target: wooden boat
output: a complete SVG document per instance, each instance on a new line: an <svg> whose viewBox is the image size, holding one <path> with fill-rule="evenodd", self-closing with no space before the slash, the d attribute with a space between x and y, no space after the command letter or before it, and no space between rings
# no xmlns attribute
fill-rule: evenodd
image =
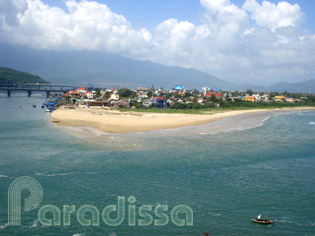
<svg viewBox="0 0 315 236"><path fill-rule="evenodd" d="M255 223L264 224L271 224L275 222L276 221L265 220L267 221L264 220L254 219L250 220Z"/></svg>

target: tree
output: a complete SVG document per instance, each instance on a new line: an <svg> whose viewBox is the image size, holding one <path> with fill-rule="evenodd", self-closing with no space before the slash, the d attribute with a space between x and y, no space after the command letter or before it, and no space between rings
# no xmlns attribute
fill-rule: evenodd
<svg viewBox="0 0 315 236"><path fill-rule="evenodd" d="M171 108L176 109L185 109L185 104L179 103L175 103L175 104L171 106Z"/></svg>
<svg viewBox="0 0 315 236"><path fill-rule="evenodd" d="M189 103L185 105L185 108L188 109L193 109L193 104L191 103Z"/></svg>
<svg viewBox="0 0 315 236"><path fill-rule="evenodd" d="M216 97L213 93L211 96L211 101L216 102Z"/></svg>
<svg viewBox="0 0 315 236"><path fill-rule="evenodd" d="M106 99L109 99L111 95L111 92L107 91L106 91L104 95L105 100Z"/></svg>
<svg viewBox="0 0 315 236"><path fill-rule="evenodd" d="M65 101L69 102L69 101L71 97L67 95L67 96L64 97Z"/></svg>
<svg viewBox="0 0 315 236"><path fill-rule="evenodd" d="M248 90L246 90L246 94L250 94L248 95L251 96L255 93L250 89Z"/></svg>
<svg viewBox="0 0 315 236"><path fill-rule="evenodd" d="M198 103L193 103L192 109L200 109L201 105Z"/></svg>
<svg viewBox="0 0 315 236"><path fill-rule="evenodd" d="M122 98L133 98L137 96L136 92L135 92L131 90L126 88L121 88L123 89L119 89L118 92L119 96Z"/></svg>
<svg viewBox="0 0 315 236"><path fill-rule="evenodd" d="M150 90L147 94L148 97L151 98L153 94L152 90L151 92Z"/></svg>
<svg viewBox="0 0 315 236"><path fill-rule="evenodd" d="M100 89L96 89L96 94L95 92L96 96L96 97L100 97L101 96L100 91Z"/></svg>

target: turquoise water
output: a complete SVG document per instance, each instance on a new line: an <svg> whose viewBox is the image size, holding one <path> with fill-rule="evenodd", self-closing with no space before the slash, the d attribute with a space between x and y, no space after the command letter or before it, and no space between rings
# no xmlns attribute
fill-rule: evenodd
<svg viewBox="0 0 315 236"><path fill-rule="evenodd" d="M78 130L57 128L49 122L49 115L38 107L45 99L39 96L28 99L24 93L7 98L3 95L0 100L0 235L72 235L76 234L95 235L135 235L201 235L202 231L215 235L315 235L315 112L270 112L236 117L206 125L144 134L116 135L96 134L87 129ZM181 204L190 206L194 213L194 226L176 227L171 220L166 226L128 226L127 216L122 225L115 227L108 226L101 221L99 226L84 227L79 224L75 216L71 217L71 226L43 226L37 219L37 210L22 213L22 226L7 226L8 187L13 180L21 176L32 176L43 186L44 194L41 206L48 204L54 205L61 209L63 205L74 205L78 208L83 205L90 204L102 211L105 206L117 203L117 196L135 196L137 209L143 205L152 205L153 209L159 205L168 205L169 209L166 213L170 216L170 210L175 206ZM260 213L276 220L275 224L267 226L251 223L250 219L255 217ZM38 104L36 109L32 108L32 104Z"/></svg>

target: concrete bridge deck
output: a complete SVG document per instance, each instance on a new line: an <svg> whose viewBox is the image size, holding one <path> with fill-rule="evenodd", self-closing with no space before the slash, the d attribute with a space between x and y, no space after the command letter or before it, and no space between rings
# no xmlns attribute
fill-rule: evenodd
<svg viewBox="0 0 315 236"><path fill-rule="evenodd" d="M74 90L78 87L76 86L61 85L47 84L0 84L0 91L7 91L8 97L10 97L12 91L26 91L29 97L32 95L32 92L46 92L48 98L51 92L52 93L66 93L70 90Z"/></svg>

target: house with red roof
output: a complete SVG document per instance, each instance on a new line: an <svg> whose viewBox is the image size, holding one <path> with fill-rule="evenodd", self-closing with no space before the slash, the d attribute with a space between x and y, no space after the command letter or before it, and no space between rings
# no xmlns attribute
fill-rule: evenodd
<svg viewBox="0 0 315 236"><path fill-rule="evenodd" d="M76 90L72 90L68 91L68 96L73 97L79 97L80 95L78 91Z"/></svg>
<svg viewBox="0 0 315 236"><path fill-rule="evenodd" d="M83 95L90 99L93 99L94 97L94 93L92 91L88 91L84 93L83 94Z"/></svg>
<svg viewBox="0 0 315 236"><path fill-rule="evenodd" d="M209 92L208 91L205 95L206 97L210 97L215 96L218 100L218 98L222 98L223 95L219 93Z"/></svg>
<svg viewBox="0 0 315 236"><path fill-rule="evenodd" d="M80 87L76 89L78 90L77 91L81 94L82 94L88 91L88 89L84 87Z"/></svg>

